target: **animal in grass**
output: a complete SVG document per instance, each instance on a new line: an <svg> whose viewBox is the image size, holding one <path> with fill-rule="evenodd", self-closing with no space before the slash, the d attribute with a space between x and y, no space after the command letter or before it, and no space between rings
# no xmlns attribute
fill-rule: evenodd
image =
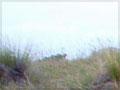
<svg viewBox="0 0 120 90"><path fill-rule="evenodd" d="M6 69L5 65L1 64L0 65L0 78L6 76L7 69Z"/></svg>
<svg viewBox="0 0 120 90"><path fill-rule="evenodd" d="M13 68L9 71L9 75L15 83L19 85L23 85L28 84L28 77L25 71L26 71L26 67L24 63L17 63L14 68Z"/></svg>
<svg viewBox="0 0 120 90"><path fill-rule="evenodd" d="M0 64L0 77L2 84L6 84L5 85L10 83L8 82L12 82L12 81L16 83L18 85L22 86L26 84L30 84L30 82L29 82L27 74L25 73L26 69L26 68L25 64L21 63L17 63L14 68L10 68L4 65L5 64Z"/></svg>
<svg viewBox="0 0 120 90"><path fill-rule="evenodd" d="M5 64L0 64L0 83L3 84L9 84L7 83L13 79L9 76L9 68L4 65Z"/></svg>

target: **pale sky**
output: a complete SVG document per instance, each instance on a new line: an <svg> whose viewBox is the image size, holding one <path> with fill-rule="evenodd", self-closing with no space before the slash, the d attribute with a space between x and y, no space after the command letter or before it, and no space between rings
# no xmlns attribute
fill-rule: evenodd
<svg viewBox="0 0 120 90"><path fill-rule="evenodd" d="M96 45L96 39L99 38L104 41L104 40L109 39L112 41L111 45L113 46L117 46L118 44L118 6L117 2L65 2L3 2L2 5L2 30L3 36L8 37L9 37L10 42L14 42L14 44L15 44L22 47L28 44L32 44L32 48L34 48L33 52L38 53L39 53L44 56L50 54L60 53L64 52L67 53L68 57L74 57L79 54L78 52L80 51L86 54L89 46L88 43L93 44L91 45Z"/></svg>

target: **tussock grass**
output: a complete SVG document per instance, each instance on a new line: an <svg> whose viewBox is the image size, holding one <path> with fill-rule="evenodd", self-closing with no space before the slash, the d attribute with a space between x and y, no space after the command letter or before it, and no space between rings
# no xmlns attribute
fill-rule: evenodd
<svg viewBox="0 0 120 90"><path fill-rule="evenodd" d="M2 48L4 49L0 49L0 63L3 64L4 64L10 67L14 67L16 63L17 58L13 52L6 48Z"/></svg>
<svg viewBox="0 0 120 90"><path fill-rule="evenodd" d="M120 52L110 52L113 54L109 56L107 66L108 71L112 78L117 81L120 81ZM113 55L113 56L112 57L112 55ZM111 56L111 57L110 58L110 56Z"/></svg>
<svg viewBox="0 0 120 90"><path fill-rule="evenodd" d="M9 67L12 68L16 65L17 62L22 62L28 66L29 63L30 65L31 58L30 57L30 53L26 50L22 53L24 54L20 54L19 48L16 53L15 51L14 51L10 48L8 48L4 46L5 47L0 48L0 64L4 64Z"/></svg>

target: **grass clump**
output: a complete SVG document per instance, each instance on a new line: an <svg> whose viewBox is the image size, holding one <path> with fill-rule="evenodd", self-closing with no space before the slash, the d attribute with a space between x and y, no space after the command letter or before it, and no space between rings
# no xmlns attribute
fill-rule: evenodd
<svg viewBox="0 0 120 90"><path fill-rule="evenodd" d="M25 66L29 66L31 59L30 54L31 53L27 51L29 50L24 50L23 54L22 52L21 54L19 49L16 51L13 50L9 47L3 46L5 47L0 48L0 64L3 64L11 68L14 68L15 67L17 63L21 62L25 64L27 65Z"/></svg>
<svg viewBox="0 0 120 90"><path fill-rule="evenodd" d="M118 50L112 49L114 50L110 50L108 54L110 55L106 55L107 63L106 62L107 70L107 71L113 80L120 81L120 51Z"/></svg>
<svg viewBox="0 0 120 90"><path fill-rule="evenodd" d="M9 67L14 67L16 63L17 59L18 60L16 56L15 57L15 53L10 50L6 48L2 48L1 50L0 48L0 63L3 64L4 64Z"/></svg>

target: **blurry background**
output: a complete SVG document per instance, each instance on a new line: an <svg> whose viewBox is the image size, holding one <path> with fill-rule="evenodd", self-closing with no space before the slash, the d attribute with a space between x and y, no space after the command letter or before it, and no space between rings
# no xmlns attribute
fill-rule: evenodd
<svg viewBox="0 0 120 90"><path fill-rule="evenodd" d="M78 57L83 56L89 55L94 46L98 48L99 48L99 45L103 45L107 46L118 47L118 6L117 2L3 2L2 5L2 39L4 42L4 44L10 44L21 49L21 50L26 47L31 49L32 54L36 56L41 58L45 56L48 56L59 53L66 53L69 59Z"/></svg>

